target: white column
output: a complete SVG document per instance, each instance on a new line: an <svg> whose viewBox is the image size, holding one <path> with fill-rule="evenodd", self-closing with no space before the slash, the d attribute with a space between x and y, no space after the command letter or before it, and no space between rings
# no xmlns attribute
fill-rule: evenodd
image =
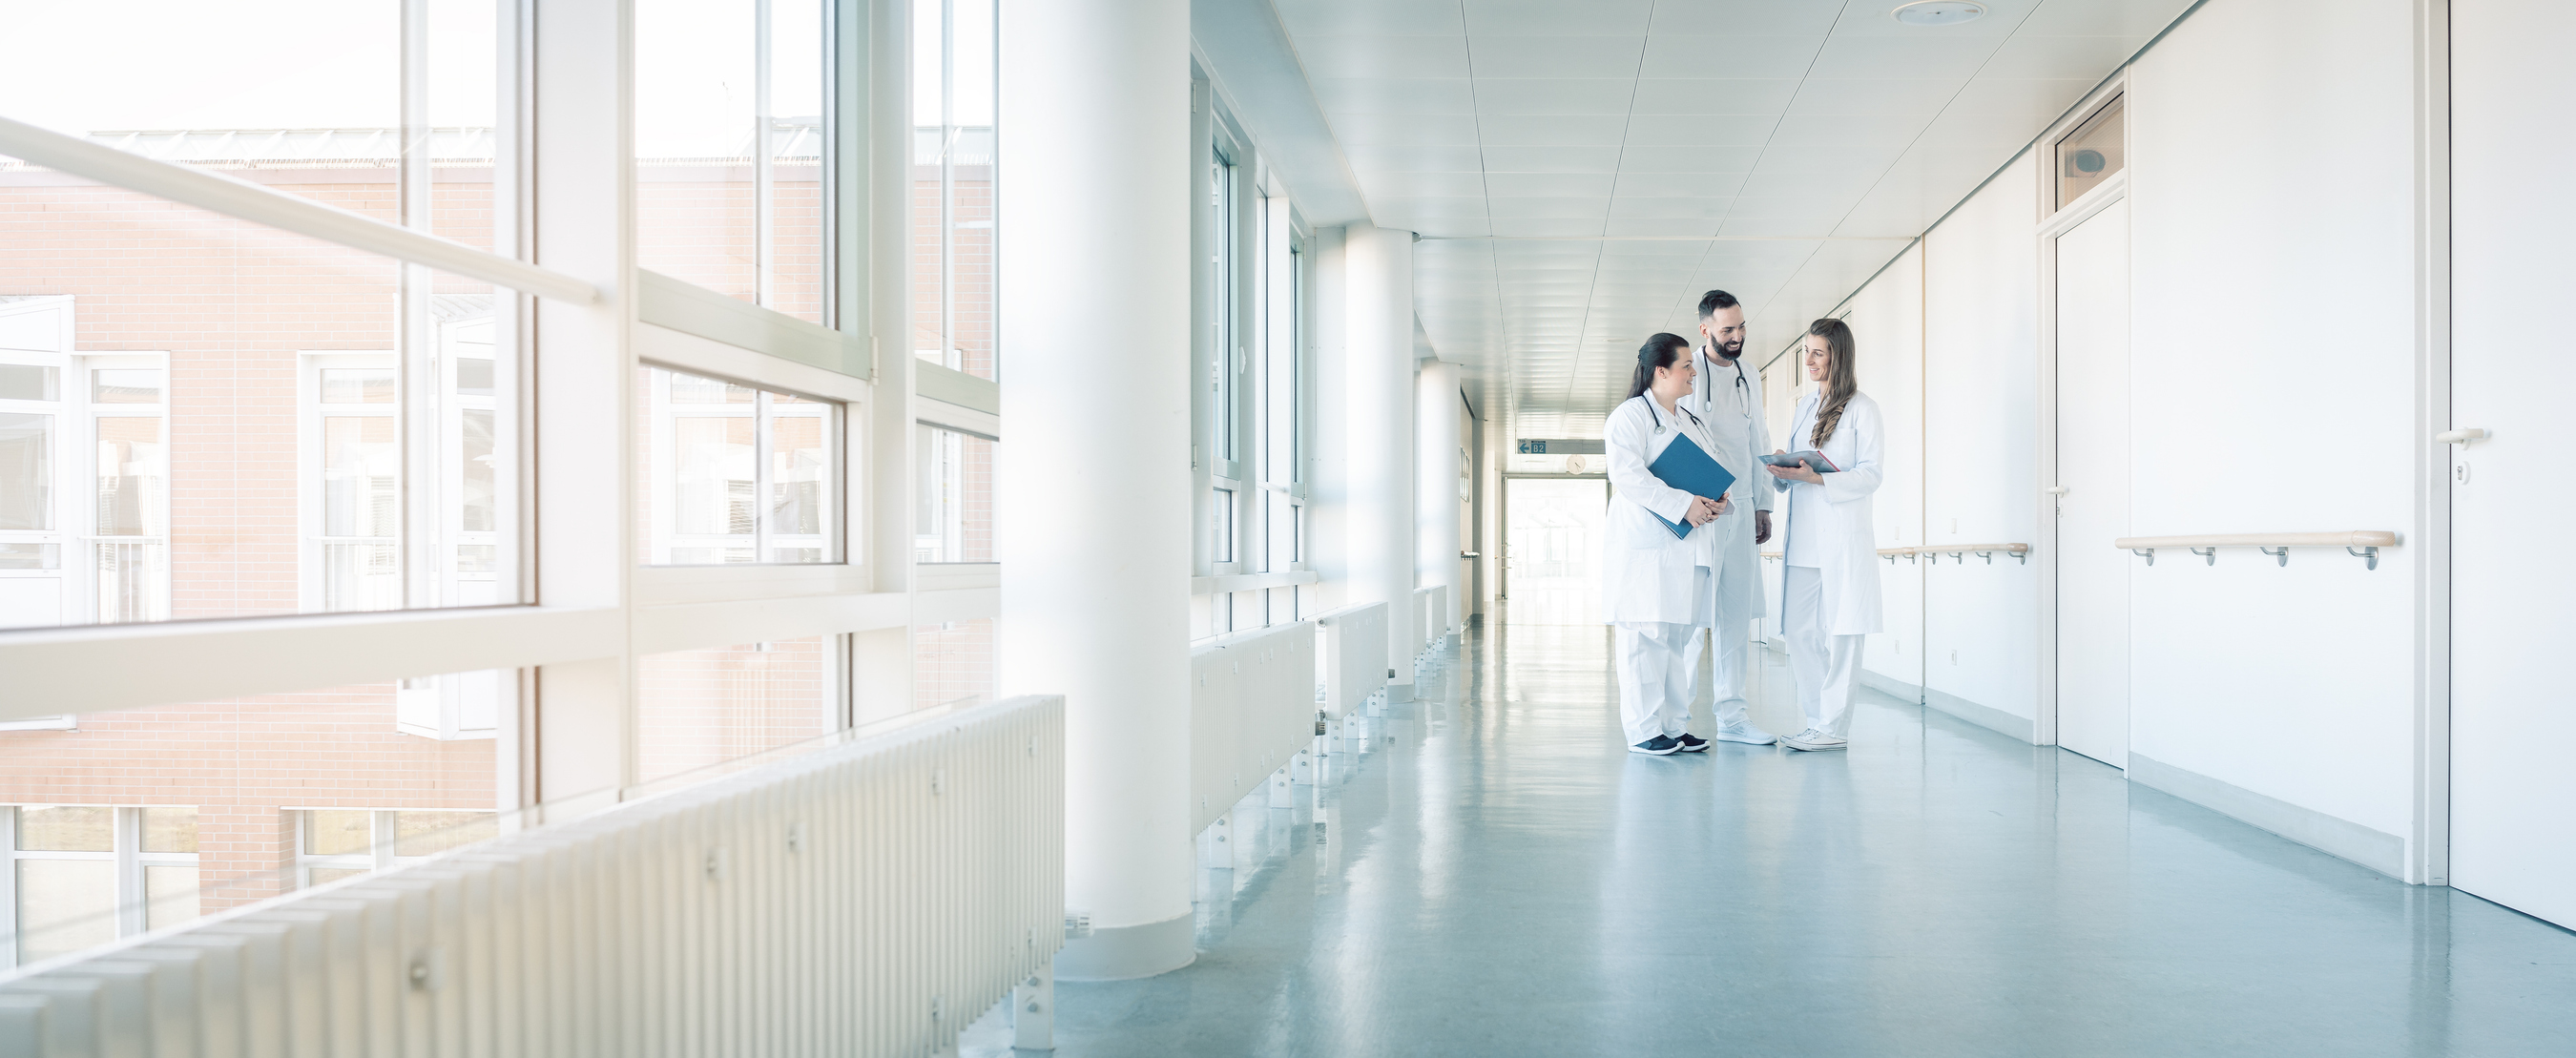
<svg viewBox="0 0 2576 1058"><path fill-rule="evenodd" d="M1460 444L1462 409L1456 365L1435 360L1421 362L1418 390L1418 412L1417 583L1423 587L1448 586L1446 613L1438 616L1443 630L1459 626L1459 612L1469 585L1459 582L1462 533L1459 495L1463 465Z"/></svg>
<svg viewBox="0 0 2576 1058"><path fill-rule="evenodd" d="M1055 967L1060 979L1136 978L1175 969L1193 960L1187 612L1191 578L1190 425L1190 9L1185 0L1002 0L999 168L1020 176L1000 183L998 309L1004 436L997 448L997 548L1003 572L1001 691L1063 693L1067 702L1067 908L1092 916L1094 935L1070 943Z"/></svg>
<svg viewBox="0 0 2576 1058"><path fill-rule="evenodd" d="M1355 222L1347 228L1345 252L1347 341L1346 356L1349 509L1347 542L1350 572L1349 602L1388 602L1389 660L1396 674L1390 698L1409 701L1413 693L1412 591L1415 587L1414 484L1415 471L1412 232Z"/></svg>

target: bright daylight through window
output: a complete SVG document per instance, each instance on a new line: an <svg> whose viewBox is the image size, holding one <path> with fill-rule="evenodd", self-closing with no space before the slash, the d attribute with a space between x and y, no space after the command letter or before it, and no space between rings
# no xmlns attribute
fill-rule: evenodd
<svg viewBox="0 0 2576 1058"><path fill-rule="evenodd" d="M638 447L638 511L646 565L838 562L841 551L840 494L841 404L655 367L638 371L639 423L648 435Z"/></svg>

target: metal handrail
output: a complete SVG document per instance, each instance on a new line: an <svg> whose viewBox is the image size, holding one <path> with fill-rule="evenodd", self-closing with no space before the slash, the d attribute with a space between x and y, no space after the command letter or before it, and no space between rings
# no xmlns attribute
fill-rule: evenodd
<svg viewBox="0 0 2576 1058"><path fill-rule="evenodd" d="M2254 547L2286 567L2290 547L2336 547L2364 560L2366 569L2375 570L2380 548L2398 546L2401 540L2395 531L2352 531L2291 533L2218 534L2116 538L2114 546L2142 556L2151 567L2158 549L2187 549L2214 565L2217 549L2224 547Z"/></svg>
<svg viewBox="0 0 2576 1058"><path fill-rule="evenodd" d="M1877 555L1892 564L1897 557L1905 557L1911 562L1927 556L1936 562L1940 556L1949 555L1963 565L1965 556L1972 555L1984 558L1990 566L1995 555L2001 554L2017 558L2026 565L2032 546L2025 543L1980 543L1976 544L1948 544L1920 547L1882 548L1876 551ZM1781 560L1785 553L1780 551L1761 551L1760 556L1766 560Z"/></svg>

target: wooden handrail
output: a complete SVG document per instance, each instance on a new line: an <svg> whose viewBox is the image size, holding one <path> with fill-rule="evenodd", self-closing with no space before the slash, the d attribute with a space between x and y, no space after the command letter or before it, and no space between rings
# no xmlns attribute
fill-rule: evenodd
<svg viewBox="0 0 2576 1058"><path fill-rule="evenodd" d="M2352 531L2305 533L2215 534L2116 538L2113 546L2141 555L2151 567L2158 549L2186 549L2214 564L2217 550L2222 547L2254 547L2286 567L2289 549L2295 547L2337 547L2365 560L2366 569L2375 570L2380 547L2397 547L2400 541L2396 531Z"/></svg>

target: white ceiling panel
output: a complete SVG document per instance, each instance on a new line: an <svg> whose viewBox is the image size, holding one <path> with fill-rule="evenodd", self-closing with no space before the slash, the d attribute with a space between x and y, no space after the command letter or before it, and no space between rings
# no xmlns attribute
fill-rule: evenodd
<svg viewBox="0 0 2576 1058"><path fill-rule="evenodd" d="M1644 51L1642 38L1618 36L1588 37L1547 36L1530 37L1477 34L1470 42L1475 74L1480 77L1507 78L1635 78Z"/></svg>
<svg viewBox="0 0 2576 1058"><path fill-rule="evenodd" d="M1575 173L1609 173L1621 171L1623 150L1617 146L1556 145L1552 146L1489 146L1482 151L1486 170L1494 172Z"/></svg>
<svg viewBox="0 0 2576 1058"><path fill-rule="evenodd" d="M1273 0L1283 25L1301 42L1310 37L1357 35L1424 35L1463 37L1465 25L1459 5L1453 0Z"/></svg>
<svg viewBox="0 0 2576 1058"><path fill-rule="evenodd" d="M1416 308L1429 343L1442 357L1470 365L1492 403L1487 412L1518 434L1597 435L1599 417L1623 392L1630 350L1649 332L1690 328L1700 291L1727 288L1746 303L1758 344L1777 348L1840 301L2183 10L2191 0L1984 0L1985 17L1956 27L1913 27L1894 22L1890 0L1271 0L1373 218L1417 231Z"/></svg>
<svg viewBox="0 0 2576 1058"><path fill-rule="evenodd" d="M1310 79L1381 78L1392 76L1431 78L1465 78L1471 75L1466 38L1453 34L1437 35L1315 35L1299 40L1299 58Z"/></svg>
<svg viewBox="0 0 2576 1058"><path fill-rule="evenodd" d="M1655 0L1585 0L1581 3L1567 3L1562 0L1463 0L1467 32L1472 36L1538 36L1643 38L1647 33Z"/></svg>
<svg viewBox="0 0 2576 1058"><path fill-rule="evenodd" d="M1627 114L1635 92L1636 78L1507 78L1480 76L1474 79L1474 103L1477 113L1493 115L1600 115L1623 116Z"/></svg>
<svg viewBox="0 0 2576 1058"><path fill-rule="evenodd" d="M1631 119L1626 114L1548 116L1485 113L1476 118L1483 144L1495 146L1607 146L1621 144Z"/></svg>

